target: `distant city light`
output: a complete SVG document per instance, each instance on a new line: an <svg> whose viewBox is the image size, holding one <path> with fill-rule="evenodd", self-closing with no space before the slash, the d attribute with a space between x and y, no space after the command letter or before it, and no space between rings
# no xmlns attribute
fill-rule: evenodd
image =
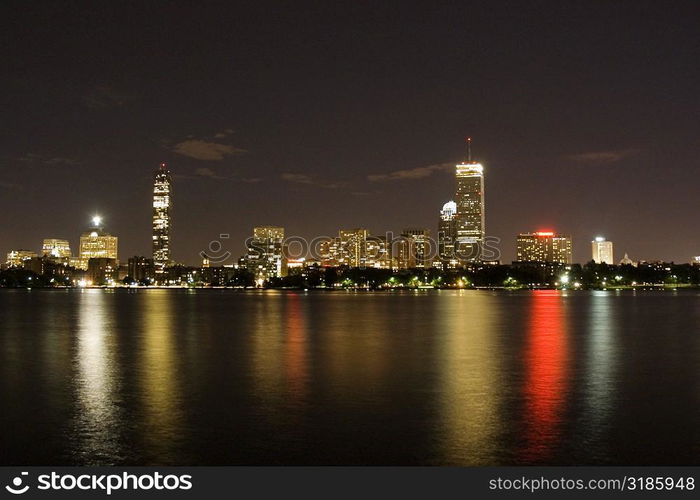
<svg viewBox="0 0 700 500"><path fill-rule="evenodd" d="M93 226L97 227L101 225L102 221L102 219L101 217L96 215L92 219Z"/></svg>
<svg viewBox="0 0 700 500"><path fill-rule="evenodd" d="M605 238L601 236L597 236L595 239L596 242L604 242L605 240Z"/></svg>

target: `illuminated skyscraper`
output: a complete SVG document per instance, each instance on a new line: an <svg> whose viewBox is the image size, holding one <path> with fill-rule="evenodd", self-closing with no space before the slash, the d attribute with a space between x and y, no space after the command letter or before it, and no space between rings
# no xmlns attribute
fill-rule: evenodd
<svg viewBox="0 0 700 500"><path fill-rule="evenodd" d="M455 241L457 236L456 227L456 216L457 206L454 201L450 201L444 204L440 213L438 232L438 253L440 261L443 266L451 267L455 267L458 262L455 255L454 249Z"/></svg>
<svg viewBox="0 0 700 500"><path fill-rule="evenodd" d="M471 161L471 139L467 138L468 149L468 161L456 165L456 177L457 187L455 199L456 205L456 246L455 250L461 262L472 262L480 260L485 233L484 177L482 164Z"/></svg>
<svg viewBox="0 0 700 500"><path fill-rule="evenodd" d="M366 265L367 249L367 239L370 232L364 228L355 228L353 229L341 229L339 233L341 256L341 263L353 267L362 267Z"/></svg>
<svg viewBox="0 0 700 500"><path fill-rule="evenodd" d="M154 177L153 196L153 233L152 237L153 253L153 260L157 274L163 274L165 266L170 263L171 259L170 241L172 223L171 219L172 213L172 180L170 172L165 163L161 163L159 168L155 173Z"/></svg>
<svg viewBox="0 0 700 500"><path fill-rule="evenodd" d="M266 280L272 277L278 277L286 275L286 260L284 256L284 228L275 226L261 226L253 228L253 236L247 243L248 251L245 259L248 270L255 275L256 282L259 286Z"/></svg>
<svg viewBox="0 0 700 500"><path fill-rule="evenodd" d="M518 235L516 243L517 251L517 261L522 262L532 262L551 263L572 264L572 242L571 237L558 235L551 231L540 231L533 233L522 233Z"/></svg>
<svg viewBox="0 0 700 500"><path fill-rule="evenodd" d="M388 241L387 237L371 236L368 235L366 239L366 243L365 247L366 251L365 265L368 267L390 269L393 267L392 251L390 242Z"/></svg>
<svg viewBox="0 0 700 500"><path fill-rule="evenodd" d="M89 259L94 258L118 259L118 238L103 230L101 217L97 216L92 219L92 226L90 231L83 233L80 238L80 246L79 261L75 262L76 267L87 269Z"/></svg>
<svg viewBox="0 0 700 500"><path fill-rule="evenodd" d="M431 250L430 230L422 228L408 228L403 231L401 240L399 243L399 251L398 264L399 268L426 268L430 267L432 254Z"/></svg>
<svg viewBox="0 0 700 500"><path fill-rule="evenodd" d="M596 237L594 241L592 241L592 260L596 263L614 264L613 248L613 244L611 241L607 241L604 237Z"/></svg>

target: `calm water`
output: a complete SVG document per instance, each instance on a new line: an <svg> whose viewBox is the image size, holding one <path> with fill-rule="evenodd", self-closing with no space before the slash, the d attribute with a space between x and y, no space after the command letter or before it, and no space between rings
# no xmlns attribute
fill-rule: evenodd
<svg viewBox="0 0 700 500"><path fill-rule="evenodd" d="M467 465L530 464L700 464L700 296L699 292L524 292L450 291L388 293L320 293L160 290L0 291L0 464L444 464Z"/></svg>

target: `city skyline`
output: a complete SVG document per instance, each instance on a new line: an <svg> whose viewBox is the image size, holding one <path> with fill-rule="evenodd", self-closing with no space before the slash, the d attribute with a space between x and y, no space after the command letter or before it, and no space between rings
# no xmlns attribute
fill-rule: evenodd
<svg viewBox="0 0 700 500"><path fill-rule="evenodd" d="M461 5L403 9L325 6L304 14L282 7L272 17L264 7L197 11L112 8L108 24L95 11L34 5L8 13L2 20L8 42L7 77L1 82L3 103L10 125L0 141L0 251L22 248L48 237L69 239L74 248L87 214L101 213L120 242L122 255L148 255L153 222L143 208L151 199L152 166L164 161L173 167L178 198L172 254L185 263L197 263L199 252L221 233L230 234L231 253L241 254L251 226L282 225L290 236L334 235L338 228L365 227L375 234L411 227L435 227L435 212L453 193L452 166L463 157L460 137L475 135L475 157L484 163L487 174L487 235L501 238L504 263L515 258L515 234L552 228L573 236L575 262L588 260L590 238L601 233L614 240L619 255L684 262L700 252L695 220L698 145L696 49L687 43L694 31L692 4L676 3L671 10L644 1L633 8L606 4L597 9L553 3L547 8Z"/></svg>
<svg viewBox="0 0 700 500"><path fill-rule="evenodd" d="M459 267L479 260L471 257L473 252L467 252L470 257L464 259L455 245L476 245L480 250L484 243L484 238L491 236L484 232L485 222L484 166L471 158L471 138L467 137L468 159L454 165L455 192L454 199L462 200L460 204L451 200L442 205L435 238L430 238L431 228L408 227L401 231L385 230L382 237L372 233L366 228L340 229L338 238L327 235L314 235L309 240L325 239L329 241L337 240L338 251L341 243L345 246L349 245L342 233L350 231L353 237L358 230L363 232L363 246L373 239L385 239L394 233L410 240L413 233L425 233L424 237L432 241L433 249L426 266L422 264L406 266L407 256L400 256L411 248L411 258L415 260L415 243L405 242L405 248L395 248L399 261L405 261L403 267L429 267L440 261L447 267ZM196 263L174 259L171 254L172 206L173 182L171 173L165 162L161 162L153 175L152 196L152 258L157 274L162 273L165 266L177 264L192 266ZM516 235L516 251L512 259L504 259L502 252L497 260L504 264L529 261L522 256L527 253L534 255L551 253L551 249L524 250L523 241L530 239L534 242L553 239L566 241L565 257L541 260L542 262L583 263L591 261L618 264L613 258L612 249L613 242L597 235L591 243L592 250L588 258L578 262L574 258L574 247L571 235L560 235L548 229L527 233L522 231ZM118 238L104 231L102 215L92 215L90 230L82 232L79 241L79 256L70 259L70 265L83 269L87 269L87 261L92 257L105 257L117 260ZM70 239L44 238L41 249L37 254L30 246L7 249L7 263L22 260L21 253L25 252L30 257L40 255L70 258ZM251 248L244 239L244 249L239 257L223 246L219 247L229 256L223 261L214 261L214 265L238 264L240 259L250 258ZM285 227L267 225L254 227L254 232L271 229L282 231L277 255L281 258ZM358 254L347 262L342 261L334 265L344 264L353 267L364 267L364 260ZM196 264L200 266L203 258L206 266L210 265L210 251L200 250ZM636 259L642 262L675 262L664 258L647 259ZM504 240L490 243L491 248L501 249ZM677 262L697 263L698 257L693 255L686 261ZM627 261L629 252L625 252L625 256L620 262ZM86 250L87 247L96 247L97 251ZM312 252L302 257L316 257ZM133 254L134 257L145 258L142 254ZM452 258L445 259L444 254L451 254ZM298 239L299 235L289 235L293 239ZM430 243L420 243L421 248ZM253 241L261 239L254 235ZM62 248L58 254L56 248Z"/></svg>

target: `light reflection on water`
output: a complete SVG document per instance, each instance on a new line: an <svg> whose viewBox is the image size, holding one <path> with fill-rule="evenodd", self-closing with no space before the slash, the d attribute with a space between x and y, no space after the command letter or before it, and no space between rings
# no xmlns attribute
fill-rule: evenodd
<svg viewBox="0 0 700 500"><path fill-rule="evenodd" d="M142 327L137 338L142 342L142 347L138 351L138 365L137 376L140 388L139 401L143 415L139 432L143 436L144 446L148 453L145 457L148 463L160 464L165 456L169 464L175 458L184 427L180 380L183 375L178 367L178 358L182 354L177 352L175 340L178 330L175 325L176 315L173 309L173 296L166 290L155 290L148 295L148 300L141 301L142 313L140 322Z"/></svg>
<svg viewBox="0 0 700 500"><path fill-rule="evenodd" d="M439 355L444 361L440 366L442 385L439 389L441 406L440 411L442 436L441 455L448 464L472 465L497 463L499 443L503 432L503 413L504 386L502 360L489 354L498 351L499 333L501 326L500 317L489 309L489 296L485 294L472 294L463 290L456 295L447 295L437 305L441 336L441 351Z"/></svg>
<svg viewBox="0 0 700 500"><path fill-rule="evenodd" d="M121 382L120 369L116 360L119 347L115 341L114 320L108 295L99 290L85 290L78 295L79 309L77 332L77 347L75 351L75 361L76 371L74 383L76 391L77 404L74 428L71 433L76 437L75 443L77 447L73 452L80 461L89 464L112 463L121 461L123 455L119 439L119 427L124 420L118 402Z"/></svg>
<svg viewBox="0 0 700 500"><path fill-rule="evenodd" d="M386 293L333 293L154 290L4 291L0 291L0 424L14 431L0 436L0 462L7 464L445 464L457 465L638 463L643 464L697 463L700 440L695 424L700 416L699 338L700 298L696 293L524 292L453 291ZM646 436L642 454L638 436ZM652 393L662 405L647 400Z"/></svg>

